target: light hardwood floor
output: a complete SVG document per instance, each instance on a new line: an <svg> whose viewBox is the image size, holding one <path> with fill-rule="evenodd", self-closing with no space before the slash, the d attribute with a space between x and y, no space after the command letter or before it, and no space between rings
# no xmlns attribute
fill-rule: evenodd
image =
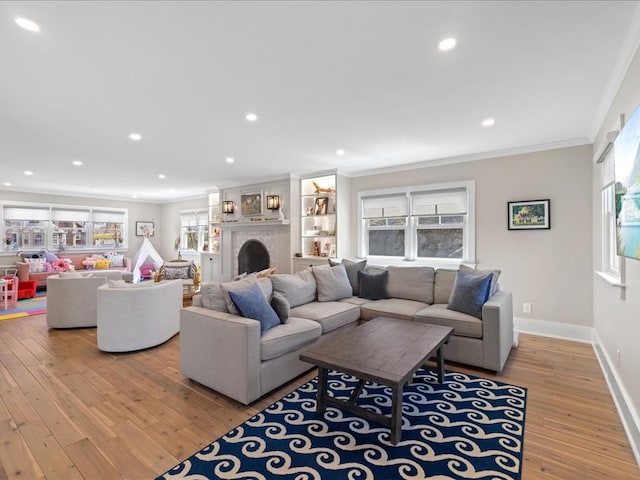
<svg viewBox="0 0 640 480"><path fill-rule="evenodd" d="M313 371L247 408L187 379L179 371L179 335L160 347L136 353L106 354L96 350L96 329L47 330L43 315L0 322L0 479L152 479L315 375ZM448 369L467 372L528 388L523 471L523 479L639 479L640 473L591 346L521 334L519 348L514 350L502 375L496 377L487 372L469 369L456 365L445 365Z"/></svg>

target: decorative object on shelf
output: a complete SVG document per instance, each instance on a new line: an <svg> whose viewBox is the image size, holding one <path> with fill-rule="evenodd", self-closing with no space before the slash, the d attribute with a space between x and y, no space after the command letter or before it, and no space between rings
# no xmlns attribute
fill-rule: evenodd
<svg viewBox="0 0 640 480"><path fill-rule="evenodd" d="M320 242L318 241L314 241L313 244L313 248L311 254L311 255L316 256L320 256Z"/></svg>
<svg viewBox="0 0 640 480"><path fill-rule="evenodd" d="M232 201L223 201L222 204L222 212L229 215L234 214L235 210L235 203Z"/></svg>
<svg viewBox="0 0 640 480"><path fill-rule="evenodd" d="M154 236L154 222L140 221L136 221L136 236L142 236L148 238Z"/></svg>
<svg viewBox="0 0 640 480"><path fill-rule="evenodd" d="M253 191L244 193L241 193L240 207L242 216L255 216L262 215L263 211L263 207L262 202L263 195L262 190L257 191Z"/></svg>
<svg viewBox="0 0 640 480"><path fill-rule="evenodd" d="M278 195L267 195L267 209L272 210L279 210L280 208L280 196Z"/></svg>
<svg viewBox="0 0 640 480"><path fill-rule="evenodd" d="M329 201L328 197L320 197L316 198L315 203L314 215L326 215L327 213L328 199Z"/></svg>
<svg viewBox="0 0 640 480"><path fill-rule="evenodd" d="M335 188L331 187L321 187L316 181L312 181L315 190L314 191L315 194L324 193L333 193L335 192Z"/></svg>
<svg viewBox="0 0 640 480"><path fill-rule="evenodd" d="M508 230L550 229L550 199L544 199L542 200L518 201L508 202Z"/></svg>

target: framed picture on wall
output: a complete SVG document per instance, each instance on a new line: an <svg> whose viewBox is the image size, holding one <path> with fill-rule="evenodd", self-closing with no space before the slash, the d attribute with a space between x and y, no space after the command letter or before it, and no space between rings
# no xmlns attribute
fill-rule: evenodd
<svg viewBox="0 0 640 480"><path fill-rule="evenodd" d="M508 202L508 230L550 229L551 225L550 218L550 199L544 199L538 200L518 201Z"/></svg>
<svg viewBox="0 0 640 480"><path fill-rule="evenodd" d="M240 200L240 208L242 216L255 216L262 215L263 211L263 206L262 202L263 194L262 190L257 190L259 191L254 191L241 193Z"/></svg>
<svg viewBox="0 0 640 480"><path fill-rule="evenodd" d="M154 222L140 221L136 221L136 236L146 236L150 237L154 235Z"/></svg>

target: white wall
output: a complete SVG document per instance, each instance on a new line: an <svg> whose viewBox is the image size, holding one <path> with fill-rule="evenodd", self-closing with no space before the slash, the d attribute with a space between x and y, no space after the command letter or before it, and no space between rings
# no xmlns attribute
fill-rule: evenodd
<svg viewBox="0 0 640 480"><path fill-rule="evenodd" d="M581 146L470 162L352 178L351 186L352 212L356 212L357 192L385 188L475 179L476 185L476 258L480 268L498 268L502 270L500 281L501 287L512 292L514 301L514 315L525 330L545 330L549 333L566 330L569 337L576 332L580 336L592 326L592 304L590 300L592 292L591 195L592 146ZM507 230L507 201L551 199L551 230ZM352 221L351 236L352 252L356 252L357 224ZM531 314L521 313L524 301L533 305Z"/></svg>
<svg viewBox="0 0 640 480"><path fill-rule="evenodd" d="M626 398L637 427L640 428L639 414L640 410L640 375L638 374L640 362L640 349L637 344L640 336L640 260L623 259L626 270L624 300L620 296L620 290L594 275L593 286L594 328L597 341L605 353L618 384ZM621 113L628 117L640 102L640 56L638 50L603 122L598 133L595 151L600 152L607 132L619 127L618 117ZM594 242L593 257L596 268L600 265L600 255L602 231L599 214L601 206L602 165L593 165L593 236ZM620 360L618 363L616 350L620 350Z"/></svg>

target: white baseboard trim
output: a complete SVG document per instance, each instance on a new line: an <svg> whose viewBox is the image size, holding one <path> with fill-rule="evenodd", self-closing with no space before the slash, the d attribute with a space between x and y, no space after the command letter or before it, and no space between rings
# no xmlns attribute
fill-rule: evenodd
<svg viewBox="0 0 640 480"><path fill-rule="evenodd" d="M592 328L583 326L526 318L514 317L514 328L517 332L574 341L585 343L592 343Z"/></svg>
<svg viewBox="0 0 640 480"><path fill-rule="evenodd" d="M611 359L605 350L601 348L601 340L593 328L541 320L514 317L514 328L516 333L523 333L591 344L610 391L637 463L640 467L640 415L635 409Z"/></svg>
<svg viewBox="0 0 640 480"><path fill-rule="evenodd" d="M610 390L620 418L628 438L637 463L640 467L640 417L633 407L633 404L619 376L612 360L604 349L601 348L601 342L597 332L593 329L593 347L601 368Z"/></svg>

